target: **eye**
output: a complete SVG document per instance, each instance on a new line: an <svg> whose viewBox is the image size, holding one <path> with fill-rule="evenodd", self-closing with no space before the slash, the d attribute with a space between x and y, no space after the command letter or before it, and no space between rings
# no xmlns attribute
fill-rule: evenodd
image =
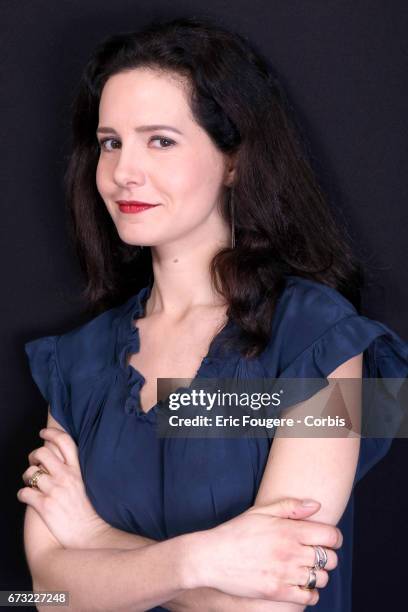
<svg viewBox="0 0 408 612"><path fill-rule="evenodd" d="M157 135L152 137L149 142L158 141L164 146L153 147L159 149L168 148L176 144L174 140L166 137ZM120 145L119 141L113 138L106 138L99 141L100 149L107 152L111 152L119 147L117 146L110 145L110 149L105 146L107 142L117 143Z"/></svg>
<svg viewBox="0 0 408 612"><path fill-rule="evenodd" d="M111 141L116 143L120 142L112 138L106 138L99 141L100 149L111 153L112 149L107 149L105 146L106 143ZM118 147L113 147L116 148Z"/></svg>
<svg viewBox="0 0 408 612"><path fill-rule="evenodd" d="M169 144L164 146L156 147L153 148L168 148L176 144L175 141L169 138L162 136L157 135L152 137L149 142L158 141L159 141L162 143L171 143Z"/></svg>

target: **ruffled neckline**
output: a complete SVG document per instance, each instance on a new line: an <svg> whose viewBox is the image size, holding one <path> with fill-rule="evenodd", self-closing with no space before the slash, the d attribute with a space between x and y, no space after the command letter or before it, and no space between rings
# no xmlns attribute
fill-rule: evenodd
<svg viewBox="0 0 408 612"><path fill-rule="evenodd" d="M230 320L213 339L208 350L189 386L179 389L189 389L198 378L281 378L326 378L327 374L351 356L367 350L365 355L363 376L394 378L406 378L408 371L408 344L404 342L391 330L385 325L354 313L348 313L302 351L294 361L280 372L275 369L273 354L274 349L273 333L270 345L256 358L248 359L242 356L237 348L232 347L224 342L227 336L237 333L237 325ZM127 395L124 406L126 414L135 416L150 423L156 423L156 413L163 402L159 402L145 413L140 406L140 389L146 381L142 374L127 361L130 354L139 352L140 346L139 330L136 321L145 314L145 305L151 291L151 286L147 285L123 305L123 314L119 322L117 341L117 360L127 382Z"/></svg>
<svg viewBox="0 0 408 612"><path fill-rule="evenodd" d="M126 377L128 393L125 401L124 408L126 414L135 416L144 421L154 424L156 420L156 414L162 402L160 401L146 411L142 409L140 401L140 390L146 381L142 373L127 361L131 354L140 352L140 336L136 321L144 315L146 303L150 295L152 287L149 285L144 287L133 297L125 303L125 311L119 325L117 343L117 358L121 369ZM187 389L191 387L196 379L200 377L207 378L216 378L222 375L228 376L242 370L242 363L244 359L236 348L225 348L222 339L234 331L235 324L230 320L213 339L210 345L207 355L203 358L199 367L189 386L182 389ZM226 372L227 367L231 372Z"/></svg>

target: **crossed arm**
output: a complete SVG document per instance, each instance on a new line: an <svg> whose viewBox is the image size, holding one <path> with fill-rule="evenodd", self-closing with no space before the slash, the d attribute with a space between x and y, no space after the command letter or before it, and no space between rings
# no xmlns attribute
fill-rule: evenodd
<svg viewBox="0 0 408 612"><path fill-rule="evenodd" d="M174 612L201 610L227 612L231 610L277 612L299 612L305 609L303 605L264 600L265 608L259 600L232 596L212 588L184 588L189 582L177 560L185 554L185 539L176 538L160 544L161 548L150 546L154 541L107 526L92 540L86 543L86 549L64 549L52 534L35 510L28 505L25 523L25 543L27 560L33 577L34 589L39 590L63 589L75 594L76 601L81 601L80 609L99 610L128 610L137 608L136 601L141 601L141 582L133 580L136 574L143 579L147 607L152 607L165 600L163 594L170 597L164 607ZM312 498L321 502L321 508L309 519L334 525L340 520L350 496L359 452L359 438L293 438L278 430L273 442L261 484L254 505L265 505L285 497ZM361 378L362 354L347 361L330 374L331 378ZM311 411L307 401L292 408L287 416L300 416ZM49 414L48 426L62 428ZM359 398L355 397L355 411L358 412ZM190 570L194 575L194 556ZM196 576L191 576L192 585Z"/></svg>

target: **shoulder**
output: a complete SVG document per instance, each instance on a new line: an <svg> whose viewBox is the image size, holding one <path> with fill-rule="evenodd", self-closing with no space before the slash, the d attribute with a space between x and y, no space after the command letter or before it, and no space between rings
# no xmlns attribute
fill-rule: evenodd
<svg viewBox="0 0 408 612"><path fill-rule="evenodd" d="M37 368L41 366L44 371L50 368L50 364L53 364L59 376L66 384L75 380L93 376L115 361L118 340L130 327L132 319L140 293L122 304L107 310L86 322L62 334L37 338L25 344L25 349L30 359L31 364Z"/></svg>
<svg viewBox="0 0 408 612"><path fill-rule="evenodd" d="M337 290L329 286L314 280L307 279L297 276L291 275L286 277L285 286L280 297L281 304L290 305L289 311L285 312L288 318L306 314L309 316L329 316L331 319L339 315L348 314L356 314L356 309L350 301Z"/></svg>
<svg viewBox="0 0 408 612"><path fill-rule="evenodd" d="M123 326L129 329L135 307L138 302L138 295L119 306L112 308L64 334L45 336L27 342L24 347L27 355L32 376L44 398L49 403L51 416L78 442L78 434L81 430L84 415L87 411L88 403L87 394L92 393L96 383L100 399L106 394L110 376L105 377L105 384L101 384L105 374L109 372L109 366L115 362L118 338Z"/></svg>
<svg viewBox="0 0 408 612"><path fill-rule="evenodd" d="M277 302L271 329L270 341L260 358L270 376L278 375L312 377L326 376L347 360L363 352L365 353L365 373L372 377L406 377L408 358L408 344L391 329L383 323L359 314L353 304L336 290L321 283L290 275Z"/></svg>
<svg viewBox="0 0 408 612"><path fill-rule="evenodd" d="M311 345L327 334L327 332L340 322L352 317L359 316L353 304L335 289L316 281L306 279L296 276L288 276L283 290L276 305L271 335L271 346L277 342L281 344L282 352L282 367L286 366Z"/></svg>
<svg viewBox="0 0 408 612"><path fill-rule="evenodd" d="M107 310L85 323L67 332L56 337L56 350L61 371L67 379L79 373L84 366L89 374L94 372L114 361L118 336L122 327L131 319L135 298L131 298L123 304Z"/></svg>

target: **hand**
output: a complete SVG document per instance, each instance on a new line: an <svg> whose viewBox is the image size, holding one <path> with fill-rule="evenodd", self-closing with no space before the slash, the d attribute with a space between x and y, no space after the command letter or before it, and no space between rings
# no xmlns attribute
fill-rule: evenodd
<svg viewBox="0 0 408 612"><path fill-rule="evenodd" d="M45 445L32 451L28 456L30 467L22 474L23 481L28 485L29 480L38 469L40 465L46 469L49 474L42 474L37 481L38 489L28 486L19 490L17 494L18 499L24 503L31 505L39 514L53 534L65 548L86 548L86 540L94 536L106 527L106 523L96 512L86 494L81 472L76 444L69 434L53 427L48 427L39 435L46 440Z"/></svg>
<svg viewBox="0 0 408 612"><path fill-rule="evenodd" d="M198 550L202 552L198 569L198 584L215 588L231 595L306 605L315 605L320 597L317 589L326 586L329 578L327 570L337 567L337 556L333 549L342 546L342 535L337 527L317 522L300 520L316 512L320 505L317 501L315 507L305 507L301 505L301 500L286 499L264 506L255 506L233 519L214 528L196 534ZM313 567L315 562L315 552L312 545L319 545L325 548L328 558L325 569L316 570L317 581L315 590L305 590L299 587L306 584L309 573L308 568Z"/></svg>

